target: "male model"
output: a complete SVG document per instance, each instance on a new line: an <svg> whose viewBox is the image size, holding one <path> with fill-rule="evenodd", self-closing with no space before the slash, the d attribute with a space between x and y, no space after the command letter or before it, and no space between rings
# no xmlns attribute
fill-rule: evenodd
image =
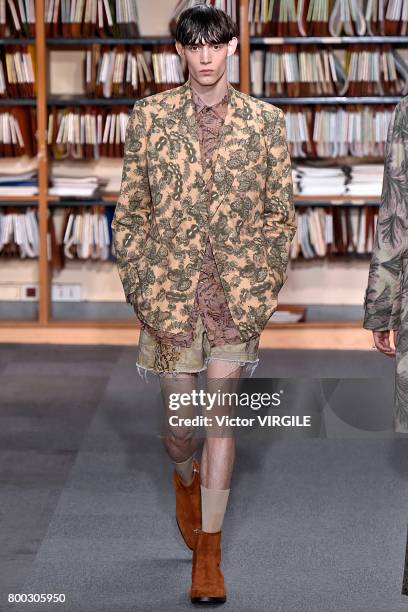
<svg viewBox="0 0 408 612"><path fill-rule="evenodd" d="M408 268L407 263L408 247L408 95L398 103L393 112L389 123L385 153L383 185L374 245L364 303L365 309L364 328L373 330L374 346L385 355L396 359L394 431L408 434ZM408 596L408 531L407 534L405 559L401 593ZM393 347L390 342L390 331L393 331Z"/></svg>
<svg viewBox="0 0 408 612"><path fill-rule="evenodd" d="M389 125L385 153L384 171L381 204L379 209L377 226L364 304L365 309L364 328L373 330L374 346L385 355L392 357L396 356L396 380L394 424L395 431L408 433L408 311L407 290L408 269L407 264L408 249L408 97L404 97L398 104L392 114ZM390 344L390 333L393 329L393 341L395 348Z"/></svg>
<svg viewBox="0 0 408 612"><path fill-rule="evenodd" d="M137 366L145 373L151 371L159 375L164 395L175 381L194 388L197 372L207 369L208 381L239 378L244 367L250 366L252 372L258 361L259 335L277 306L277 296L285 280L290 245L295 229L291 167L286 138L284 113L276 107L238 91L227 82L227 57L233 55L237 47L236 26L223 11L204 5L185 10L179 17L175 35L177 52L186 59L190 78L182 86L136 101L127 129L121 190L112 224L119 271L127 300L133 304L141 325ZM185 542L193 551L191 601L201 603L218 603L227 599L221 566L221 530L228 499L235 450L233 437L206 436L200 466L194 457L198 442L189 429L181 432L171 431L165 440L166 449L175 465L176 518Z"/></svg>

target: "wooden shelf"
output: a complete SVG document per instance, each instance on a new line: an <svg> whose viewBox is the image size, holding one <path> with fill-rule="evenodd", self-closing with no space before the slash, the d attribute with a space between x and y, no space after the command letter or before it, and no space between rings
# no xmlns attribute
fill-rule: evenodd
<svg viewBox="0 0 408 612"><path fill-rule="evenodd" d="M0 328L25 327L34 327L59 328L63 327L87 329L88 328L97 328L102 329L104 328L117 329L125 328L140 329L140 324L137 319L133 320L110 320L106 319L100 320L71 320L67 319L63 320L51 320L46 324L42 324L38 321L18 320L6 320L2 319L0 322ZM362 329L362 321L354 320L346 321L328 320L326 321L314 321L294 323L277 323L267 322L265 329L329 329Z"/></svg>
<svg viewBox="0 0 408 612"><path fill-rule="evenodd" d="M100 99L83 97L56 97L48 95L48 51L59 48L72 49L92 44L109 45L115 44L140 45L174 44L174 37L112 38L89 37L85 38L50 38L45 36L45 0L36 0L36 39L0 39L0 45L35 45L36 57L36 98L0 99L0 105L11 105L36 106L37 113L38 175L38 196L0 197L0 204L21 205L25 203L38 206L40 247L38 283L39 287L38 321L20 321L0 320L0 327L3 331L3 337L11 330L9 338L19 337L23 342L30 330L46 341L51 338L72 342L70 328L86 335L89 330L110 333L113 339L123 330L123 337L131 337L129 330L136 330L141 327L136 318L128 321L114 320L53 320L51 314L51 277L52 271L47 254L47 231L48 213L51 206L70 206L76 204L115 204L119 194L105 194L96 198L63 198L49 195L49 164L47 139L48 105L121 105L132 106L136 99L124 98ZM386 37L339 37L335 39L327 37L308 37L294 41L292 36L283 38L253 37L249 35L248 12L249 0L240 0L239 24L240 90L247 94L251 94L250 59L250 44L278 44L294 42L301 44L319 43L330 44L399 42L408 42L408 38ZM320 98L298 97L260 98L274 104L349 104L358 102L371 103L393 103L400 100L400 96L373 97L326 97ZM310 330L312 336L318 330L334 329L341 330L361 328L361 321L326 321L321 322L287 323L267 323L267 330L272 336L279 330ZM374 199L361 196L312 197L296 195L295 202L299 205L313 202L322 205L354 203L358 204ZM16 332L21 327L20 336Z"/></svg>
<svg viewBox="0 0 408 612"><path fill-rule="evenodd" d="M24 201L37 202L38 200L38 195L28 196L20 196L17 195L13 196L0 196L0 203L5 202L11 202L11 203Z"/></svg>

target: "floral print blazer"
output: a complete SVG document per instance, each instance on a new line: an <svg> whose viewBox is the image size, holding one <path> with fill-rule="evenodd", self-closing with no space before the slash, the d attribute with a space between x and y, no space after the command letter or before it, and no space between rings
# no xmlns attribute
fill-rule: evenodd
<svg viewBox="0 0 408 612"><path fill-rule="evenodd" d="M290 244L296 230L291 165L286 138L284 114L279 108L238 91L228 82L229 100L228 110L220 135L220 143L214 163L213 184L209 204L205 190L211 170L211 165L202 173L199 141L189 80L184 85L138 100L135 104L127 126L121 188L112 223L113 238L119 272L126 298L134 291L137 316L155 329L172 332L182 332L192 309L207 238L211 241L215 260L231 314L243 342L260 332L276 308L278 294L285 281Z"/></svg>
<svg viewBox="0 0 408 612"><path fill-rule="evenodd" d="M393 111L389 125L385 153L383 187L366 292L364 302L365 313L363 327L372 330L399 330L396 348L395 431L408 433L408 268L407 264L408 250L408 95L400 101Z"/></svg>

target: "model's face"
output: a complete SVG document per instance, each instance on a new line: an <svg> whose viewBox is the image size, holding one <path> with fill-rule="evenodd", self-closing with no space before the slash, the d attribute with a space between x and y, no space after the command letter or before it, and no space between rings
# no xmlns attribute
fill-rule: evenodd
<svg viewBox="0 0 408 612"><path fill-rule="evenodd" d="M194 80L203 85L210 85L215 84L226 71L227 67L227 57L234 54L238 41L236 36L227 43L205 43L183 46L176 41L176 48L180 56L185 56L190 76Z"/></svg>

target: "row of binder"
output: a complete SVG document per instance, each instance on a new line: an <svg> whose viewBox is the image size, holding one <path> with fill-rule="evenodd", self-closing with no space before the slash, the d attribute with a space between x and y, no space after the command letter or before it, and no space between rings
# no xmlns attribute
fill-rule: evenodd
<svg viewBox="0 0 408 612"><path fill-rule="evenodd" d="M389 122L394 109L389 106L366 106L324 107L317 105L312 107L299 107L293 106L285 108L285 115L289 150L292 158L335 158L345 156L383 158ZM52 156L56 159L98 159L102 157L123 157L126 127L129 116L129 107L118 106L113 109L98 107L67 108L51 107L48 119L48 142ZM0 157L18 157L25 155L32 157L36 155L37 147L34 136L36 128L36 118L35 109L16 106L2 109L0 113Z"/></svg>
<svg viewBox="0 0 408 612"><path fill-rule="evenodd" d="M108 260L111 254L111 234L107 217L105 211L102 207L97 206L81 209L65 209L62 224L62 238L58 241L63 251L63 255L68 259L87 259L104 261Z"/></svg>
<svg viewBox="0 0 408 612"><path fill-rule="evenodd" d="M346 156L351 156L356 158L369 157L383 159L388 127L394 107L385 105L374 105L370 106L356 105L346 105L338 107L328 105L300 106L285 107L285 115L288 141L291 158L336 158Z"/></svg>
<svg viewBox="0 0 408 612"><path fill-rule="evenodd" d="M301 106L293 105L284 107L287 137L290 154L293 159L307 158L311 159L344 157L369 158L383 159L388 127L393 110L390 105L346 105L342 108L323 105ZM48 119L48 132L47 136L51 154L54 159L98 159L102 157L123 157L126 128L129 117L129 107L119 105L112 108L106 107L50 107ZM33 157L37 151L37 145L35 137L36 125L36 116L35 109L16 106L0 108L0 157L19 157L23 155Z"/></svg>
<svg viewBox="0 0 408 612"><path fill-rule="evenodd" d="M380 50L354 45L347 50L342 65L333 50L320 48L312 45L299 51L294 45L283 45L269 50L255 50L250 53L252 89L253 95L278 96L305 96L336 95L340 96L389 95L406 95L408 91L408 65L397 50L385 44ZM185 69L171 45L161 45L153 48L150 53L145 53L140 45L130 50L120 46L102 49L98 44L85 52L85 90L87 94L108 98L122 95L141 97L182 84L186 78ZM34 48L24 50L3 51L0 55L0 97L34 97ZM239 83L239 54L228 57L228 78L231 83Z"/></svg>
<svg viewBox="0 0 408 612"><path fill-rule="evenodd" d="M19 157L25 155L32 157L37 154L37 141L35 137L37 129L37 118L35 108L28 108L19 106L7 107L0 107L0 157Z"/></svg>
<svg viewBox="0 0 408 612"><path fill-rule="evenodd" d="M375 229L378 217L378 207L371 206L361 207L350 207L334 206L330 208L305 206L297 209L297 229L290 248L290 259L302 259L321 258L333 255L366 255L372 252ZM106 261L114 258L110 225L112 218L114 207L92 206L65 208L49 215L48 229L49 257L53 262L54 268L61 269L67 260L77 259ZM39 244L38 220L35 208L29 207L23 212L11 207L0 211L0 256L38 257Z"/></svg>
<svg viewBox="0 0 408 612"><path fill-rule="evenodd" d="M250 56L252 94L270 97L285 96L343 96L406 95L408 91L408 65L398 51L389 45L382 45L380 49L358 44L348 46L341 61L333 48L321 48L316 45L304 46L300 50L294 45L284 45L251 51Z"/></svg>
<svg viewBox="0 0 408 612"><path fill-rule="evenodd" d="M89 109L72 109L61 109L54 107L48 116L48 143L51 149L54 159L98 159L102 157L123 157L126 128L129 117L127 109L121 109L110 110L97 108Z"/></svg>
<svg viewBox="0 0 408 612"><path fill-rule="evenodd" d="M294 260L302 258L309 259L343 255L369 255L372 251L376 225L378 217L378 207L369 206L363 207L348 207L334 206L330 208L316 207L306 207L297 211L297 229L290 248L290 258Z"/></svg>
<svg viewBox="0 0 408 612"><path fill-rule="evenodd" d="M38 257L39 253L39 230L36 210L33 208L28 208L22 212L15 209L0 210L0 257L8 257L31 258Z"/></svg>
<svg viewBox="0 0 408 612"><path fill-rule="evenodd" d="M140 37L139 19L137 2L133 0L45 0L45 13L46 35L50 37L90 37L94 36L107 37ZM0 36L35 37L35 0L0 0ZM234 22L238 24L239 6L239 0L179 0L175 7L171 16L170 29L174 36L177 18L184 9L202 3L215 6L225 11L230 15Z"/></svg>
<svg viewBox="0 0 408 612"><path fill-rule="evenodd" d="M0 0L0 38L12 37L21 38L28 38L35 37L35 0Z"/></svg>
<svg viewBox="0 0 408 612"><path fill-rule="evenodd" d="M34 88L35 78L34 62L35 54L34 47L29 46L22 50L18 49L14 50L9 47L6 49L0 49L0 97L35 97L35 86Z"/></svg>
<svg viewBox="0 0 408 612"><path fill-rule="evenodd" d="M248 18L250 25L250 34L257 36L329 36L336 37L342 35L348 36L407 35L408 11L406 0L387 0L380 2L369 0L362 2L355 0L249 0Z"/></svg>
<svg viewBox="0 0 408 612"><path fill-rule="evenodd" d="M78 37L82 36L89 37L97 35L101 37L136 37L140 36L137 3L133 0L46 0L45 11L46 35L51 36Z"/></svg>
<svg viewBox="0 0 408 612"><path fill-rule="evenodd" d="M354 0L249 0L248 17L251 35L270 36L340 36L407 35L408 14L406 0L390 0L378 3L370 0L360 3ZM47 36L64 36L139 37L140 33L137 3L133 0L45 0L45 19ZM0 36L35 37L35 0L0 0ZM228 13L236 24L239 25L239 0L178 0L171 16L170 29L174 36L178 16L184 9L200 4L214 5Z"/></svg>
<svg viewBox="0 0 408 612"><path fill-rule="evenodd" d="M113 214L113 207L86 206L75 208L66 208L58 214L54 211L49 215L47 225L47 255L55 270L61 270L65 265L66 261L76 259L105 261L109 259L114 260L114 255L112 245L112 231L110 227ZM0 257L35 258L39 256L39 226L37 210L33 207L28 207L23 211L11 206L0 210Z"/></svg>
<svg viewBox="0 0 408 612"><path fill-rule="evenodd" d="M62 270L69 260L108 261L116 262L113 244L111 223L112 223L115 207L114 205L105 206L84 204L84 206L67 207L51 209L51 213L48 218L48 242L49 246L48 257L52 262L53 270Z"/></svg>
<svg viewBox="0 0 408 612"><path fill-rule="evenodd" d="M150 51L145 51L142 45L136 45L131 48L118 45L107 48L96 44L86 51L85 60L85 89L88 96L94 95L107 98L125 95L129 96L142 97L182 84L186 79L186 68L172 45L153 45ZM227 77L230 83L239 83L239 54L227 57Z"/></svg>
<svg viewBox="0 0 408 612"><path fill-rule="evenodd" d="M125 96L141 98L148 94L152 89L151 85L154 80L151 63L147 61L141 45L136 45L132 47L114 46L108 49L99 45L93 45L86 51L85 60L85 89L88 96L94 95L107 98L118 96ZM153 65L158 63L154 58Z"/></svg>

